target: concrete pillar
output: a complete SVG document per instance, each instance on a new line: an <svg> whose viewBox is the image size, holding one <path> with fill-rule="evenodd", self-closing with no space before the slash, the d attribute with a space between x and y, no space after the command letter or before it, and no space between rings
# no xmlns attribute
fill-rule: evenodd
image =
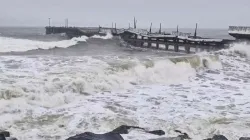
<svg viewBox="0 0 250 140"><path fill-rule="evenodd" d="M140 46L143 47L144 46L144 42L141 42Z"/></svg>
<svg viewBox="0 0 250 140"><path fill-rule="evenodd" d="M159 39L156 39L156 49L159 49Z"/></svg>
<svg viewBox="0 0 250 140"><path fill-rule="evenodd" d="M168 50L169 48L169 46L166 42L165 46L165 50Z"/></svg>
<svg viewBox="0 0 250 140"><path fill-rule="evenodd" d="M185 49L186 53L190 53L190 46L185 46Z"/></svg>
<svg viewBox="0 0 250 140"><path fill-rule="evenodd" d="M150 43L151 39L149 38L148 38L148 47L149 49L152 45L151 41Z"/></svg>
<svg viewBox="0 0 250 140"><path fill-rule="evenodd" d="M159 49L159 43L156 43L156 49Z"/></svg>
<svg viewBox="0 0 250 140"><path fill-rule="evenodd" d="M137 46L137 42L136 39L138 39L138 35L135 35L134 47L135 46Z"/></svg>
<svg viewBox="0 0 250 140"><path fill-rule="evenodd" d="M143 47L144 43L144 37L142 37L141 47Z"/></svg>
<svg viewBox="0 0 250 140"><path fill-rule="evenodd" d="M175 44L174 47L175 52L178 52L179 51L179 47L178 44Z"/></svg>

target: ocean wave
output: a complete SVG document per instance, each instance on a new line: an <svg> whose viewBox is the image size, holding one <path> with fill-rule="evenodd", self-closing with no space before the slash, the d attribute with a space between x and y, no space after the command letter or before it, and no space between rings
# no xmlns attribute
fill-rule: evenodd
<svg viewBox="0 0 250 140"><path fill-rule="evenodd" d="M7 70L14 65L18 68L11 71L5 71L0 78L7 80L1 83L5 85L1 90L0 98L8 99L21 96L15 92L18 88L19 93L29 92L40 93L74 93L83 94L106 91L111 91L121 89L129 89L136 85L174 84L178 84L189 80L189 77L195 76L198 67L203 67L212 68L213 63L219 63L218 61L214 62L213 57L208 56L204 58L197 56L189 57L154 60L140 61L136 59L130 60L120 60L113 63L109 63L99 59L85 56L84 57L57 59L52 57L44 58L35 58L15 57L11 64L5 62L9 62L10 57L2 57L1 59L4 64L1 68ZM8 75L20 77L26 77L27 83L20 82L18 78L11 82L16 82L15 87L8 83ZM202 62L203 59L207 61L205 66ZM42 88L35 88L40 87Z"/></svg>
<svg viewBox="0 0 250 140"><path fill-rule="evenodd" d="M220 50L216 52L214 53L216 53L229 56L241 56L243 58L248 58L249 60L250 56L250 52L249 48L250 46L249 42L241 42L239 43L235 43L231 44L229 49L226 49Z"/></svg>
<svg viewBox="0 0 250 140"><path fill-rule="evenodd" d="M232 44L232 48L231 46L230 51L233 51L239 54L247 56L249 59L250 57L250 51L249 47L250 49L250 44L246 42L241 42L243 43L238 43Z"/></svg>
<svg viewBox="0 0 250 140"><path fill-rule="evenodd" d="M247 79L247 73L250 69L232 57L212 55L204 52L196 55L168 58L153 58L140 60L135 58L123 58L102 56L98 57L83 56L79 57L41 56L23 57L25 56L9 56L0 57L0 101L1 127L5 130L10 130L17 138L43 140L47 138L58 139L64 139L75 134L87 131L102 133L106 132L121 124L136 125L154 129L161 129L165 130L168 136L175 136L174 129L179 129L189 134L194 139L200 139L208 137L214 133L222 134L230 138L235 139L243 135L249 135L249 121L247 112L249 95L249 83L243 83L243 79L240 81L231 81L232 78L236 79L237 75L231 74L234 72L238 74L246 73L243 78ZM231 66L224 65L225 68L217 73L208 73L201 70L220 69L220 61L228 62ZM149 139L150 136L136 133L131 133L128 139ZM196 75L200 74L201 79Z"/></svg>
<svg viewBox="0 0 250 140"><path fill-rule="evenodd" d="M25 39L21 39L4 37L0 37L0 52L23 52L31 50L42 49L51 49L56 47L61 48L65 48L76 45L79 42L87 42L85 41L89 38L85 36L81 36L81 37L72 38L71 40L66 40L50 42L38 41Z"/></svg>

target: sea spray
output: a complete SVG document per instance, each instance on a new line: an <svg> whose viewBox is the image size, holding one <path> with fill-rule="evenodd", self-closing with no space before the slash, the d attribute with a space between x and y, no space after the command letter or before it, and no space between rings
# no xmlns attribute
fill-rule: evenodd
<svg viewBox="0 0 250 140"><path fill-rule="evenodd" d="M105 36L95 35L90 38L92 38L105 39L105 40L108 39L112 39L113 37L114 36L110 33L107 33Z"/></svg>

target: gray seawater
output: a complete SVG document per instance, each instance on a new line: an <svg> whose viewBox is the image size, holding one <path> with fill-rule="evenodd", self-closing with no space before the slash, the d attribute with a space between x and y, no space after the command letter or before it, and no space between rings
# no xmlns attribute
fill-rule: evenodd
<svg viewBox="0 0 250 140"><path fill-rule="evenodd" d="M174 129L180 129L189 134L194 140L209 137L214 134L222 134L233 140L243 136L250 136L250 107L249 100L250 82L249 45L244 43L234 44L228 49L212 52L199 52L195 54L180 54L161 50L132 48L122 47L120 39L110 36L103 37L95 36L90 38L84 37L74 38L69 40L63 35L45 35L44 28L0 27L0 129L8 130L19 139L32 140L40 140L51 139L60 140L85 131L93 131L99 133L104 133L122 124L137 125L152 129L163 129L170 136L175 136ZM227 34L227 30L221 29L199 29L199 36L232 39ZM143 140L155 137L141 132L133 132L124 138L133 139ZM193 29L182 29L183 32L193 32ZM207 61L207 67L203 66L202 60ZM169 32L176 29L165 29Z"/></svg>

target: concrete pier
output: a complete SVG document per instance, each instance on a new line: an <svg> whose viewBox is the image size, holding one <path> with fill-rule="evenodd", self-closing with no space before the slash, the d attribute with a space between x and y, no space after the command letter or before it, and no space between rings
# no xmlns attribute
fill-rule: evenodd
<svg viewBox="0 0 250 140"><path fill-rule="evenodd" d="M90 37L94 35L106 35L108 31L109 32L114 35L117 35L117 29L115 28L96 27L57 27L47 26L46 28L45 26L46 32L46 34L55 34L66 33L66 34L69 38L83 36L83 35L86 36Z"/></svg>
<svg viewBox="0 0 250 140"><path fill-rule="evenodd" d="M191 47L196 52L200 50L208 50L206 51L216 50L228 47L230 43L234 42L236 40L218 39L208 38L204 38L197 36L197 23L196 25L195 32L193 36L191 36L191 33L183 33L179 32L179 29L177 25L177 31L172 32L172 34L163 32L161 30L161 23L159 32L155 33L151 33L152 22L151 24L149 33L147 30L140 29L136 29L136 21L134 18L134 28L122 29L117 29L115 23L115 28L95 27L67 27L69 26L61 27L55 27L49 26L45 27L46 29L46 34L52 34L65 33L69 38L81 36L86 36L90 37L94 35L101 35L105 36L109 32L114 36L118 36L126 42L134 46L150 48L159 49L163 48L160 46L165 46L164 50L171 50L176 52L183 51L187 53L191 53Z"/></svg>
<svg viewBox="0 0 250 140"><path fill-rule="evenodd" d="M199 51L197 50L205 49L209 51L213 49L216 50L224 48L227 48L232 41L233 43L233 40L218 39L204 38L199 37L187 36L185 37L181 36L158 34L142 33L145 31L141 31L136 29L132 29L130 30L126 30L121 34L120 35L123 40L129 43L134 42L130 45L141 47L153 48L157 49L161 49L160 45L164 45L165 46L164 50L169 50L169 46L173 46L173 51L177 52L181 51L185 51L187 53L191 53L191 48L195 48L194 50ZM143 44L147 44L147 46L141 45Z"/></svg>

